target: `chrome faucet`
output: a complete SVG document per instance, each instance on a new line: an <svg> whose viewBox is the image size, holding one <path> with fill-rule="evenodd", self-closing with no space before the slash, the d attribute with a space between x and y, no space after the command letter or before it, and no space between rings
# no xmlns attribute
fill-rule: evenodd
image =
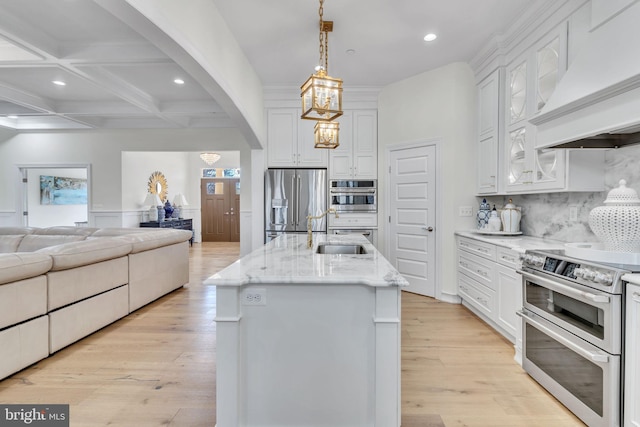
<svg viewBox="0 0 640 427"><path fill-rule="evenodd" d="M323 218L326 214L333 213L337 219L339 216L337 212L334 208L330 208L318 216L310 216L312 215L307 216L307 248L312 248L313 244L312 237L312 223L313 219L319 219Z"/></svg>

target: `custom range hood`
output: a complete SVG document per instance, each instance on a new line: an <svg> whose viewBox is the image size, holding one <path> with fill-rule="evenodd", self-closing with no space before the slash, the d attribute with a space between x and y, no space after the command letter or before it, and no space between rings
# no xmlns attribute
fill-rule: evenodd
<svg viewBox="0 0 640 427"><path fill-rule="evenodd" d="M640 143L640 0L592 0L592 30L551 97L540 113L529 121L537 127L536 148L616 148Z"/></svg>

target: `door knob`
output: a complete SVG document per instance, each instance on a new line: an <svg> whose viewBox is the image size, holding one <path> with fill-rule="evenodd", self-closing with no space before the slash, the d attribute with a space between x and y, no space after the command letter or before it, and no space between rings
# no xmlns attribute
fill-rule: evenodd
<svg viewBox="0 0 640 427"><path fill-rule="evenodd" d="M433 232L434 228L430 226L429 227L423 226L422 229L430 232Z"/></svg>

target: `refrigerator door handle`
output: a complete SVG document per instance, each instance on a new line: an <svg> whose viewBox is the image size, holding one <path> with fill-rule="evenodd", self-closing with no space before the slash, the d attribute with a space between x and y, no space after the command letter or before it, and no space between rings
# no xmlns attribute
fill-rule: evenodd
<svg viewBox="0 0 640 427"><path fill-rule="evenodd" d="M296 222L296 227L298 227L300 218L299 219L300 207L300 189L301 177L298 173L297 175L297 179L296 198L296 216L295 214Z"/></svg>
<svg viewBox="0 0 640 427"><path fill-rule="evenodd" d="M293 205L291 211L289 209L288 212L291 213L291 226L295 226L295 222L294 220L297 216L296 209L295 204L296 206L296 198L293 196L296 194L295 189L295 175L294 173L291 177L291 200Z"/></svg>

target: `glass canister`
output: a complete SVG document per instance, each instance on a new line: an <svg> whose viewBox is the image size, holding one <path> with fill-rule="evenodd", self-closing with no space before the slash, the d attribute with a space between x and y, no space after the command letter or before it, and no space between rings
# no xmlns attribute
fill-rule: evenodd
<svg viewBox="0 0 640 427"><path fill-rule="evenodd" d="M589 227L604 245L605 249L609 251L628 252L640 252L640 200L636 191L626 186L626 181L621 179L618 186L609 192L603 206L592 209L589 215Z"/></svg>

